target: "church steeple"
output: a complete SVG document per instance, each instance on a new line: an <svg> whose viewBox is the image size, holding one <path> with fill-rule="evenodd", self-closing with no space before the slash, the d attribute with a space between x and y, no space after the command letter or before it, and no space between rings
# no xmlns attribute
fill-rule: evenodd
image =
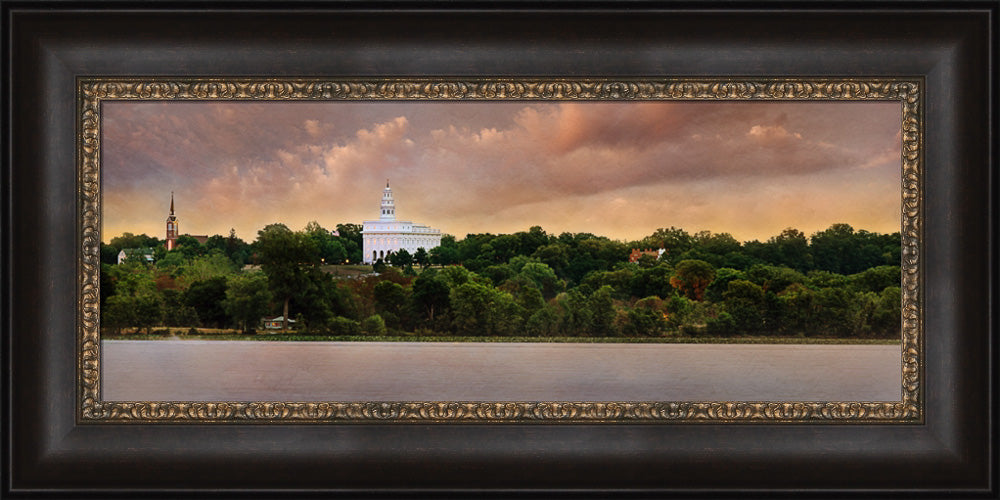
<svg viewBox="0 0 1000 500"><path fill-rule="evenodd" d="M172 250L177 246L178 226L174 210L174 199L173 192L171 192L170 212L166 220L166 247L168 251Z"/></svg>
<svg viewBox="0 0 1000 500"><path fill-rule="evenodd" d="M386 186L383 192L381 203L381 207L380 220L387 221L391 221L395 220L395 212L394 201L391 188L389 186L389 182L387 178Z"/></svg>

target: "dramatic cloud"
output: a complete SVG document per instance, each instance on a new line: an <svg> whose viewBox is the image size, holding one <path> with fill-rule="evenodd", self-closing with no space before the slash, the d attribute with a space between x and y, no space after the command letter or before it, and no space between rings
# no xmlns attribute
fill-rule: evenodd
<svg viewBox="0 0 1000 500"><path fill-rule="evenodd" d="M232 228L249 241L267 223L282 222L297 230L313 219L326 227L376 218L382 186L389 178L396 194L398 217L428 224L461 237L470 232L510 232L541 224L548 232L586 231L622 239L638 239L665 225L732 233L740 239L766 238L789 226L812 233L838 221L886 233L899 229L900 169L900 106L893 103L797 102L434 103L424 102L330 103L233 103L153 102L106 104L103 123L104 241L124 231L161 235L171 190L175 192L182 233L225 234Z"/></svg>

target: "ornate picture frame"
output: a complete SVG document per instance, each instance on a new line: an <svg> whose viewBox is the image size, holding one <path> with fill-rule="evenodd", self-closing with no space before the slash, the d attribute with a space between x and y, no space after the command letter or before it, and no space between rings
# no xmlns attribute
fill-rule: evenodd
<svg viewBox="0 0 1000 500"><path fill-rule="evenodd" d="M83 263L80 281L80 422L308 422L312 423L415 422L538 423L712 422L757 423L922 423L921 373L922 343L920 296L922 99L922 81L901 78L797 79L786 78L742 80L721 78L545 79L476 78L333 80L325 79L127 78L79 78L78 83L79 174L82 188L81 226ZM173 401L102 401L100 391L99 270L101 103L155 101L238 101L271 102L279 101L390 102L394 100L437 101L591 101L786 101L891 101L899 103L902 150L901 166L902 304L901 399L897 401L705 401L626 401L604 402L553 401L429 401L369 402L221 401L217 402Z"/></svg>

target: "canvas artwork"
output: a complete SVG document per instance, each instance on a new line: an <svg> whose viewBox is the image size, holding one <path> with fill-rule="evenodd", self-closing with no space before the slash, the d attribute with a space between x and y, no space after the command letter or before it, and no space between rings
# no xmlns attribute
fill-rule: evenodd
<svg viewBox="0 0 1000 500"><path fill-rule="evenodd" d="M464 415L494 408L543 419L551 402L613 403L650 402L647 418L686 419L684 402L714 402L706 418L720 418L724 403L745 402L731 418L767 417L767 409L794 402L813 419L827 402L866 402L857 413L866 418L920 414L907 396L906 277L905 202L907 96L875 99L309 99L104 99L99 112L100 226L99 298L100 404L147 408L146 418L159 418L151 402L226 402L248 409L256 402L351 403L403 416L399 402L435 402ZM266 418L285 418L270 406ZM421 418L449 420L448 412Z"/></svg>

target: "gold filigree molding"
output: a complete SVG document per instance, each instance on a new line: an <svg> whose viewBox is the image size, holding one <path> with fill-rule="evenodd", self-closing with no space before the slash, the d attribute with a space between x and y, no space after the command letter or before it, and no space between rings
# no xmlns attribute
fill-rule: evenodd
<svg viewBox="0 0 1000 500"><path fill-rule="evenodd" d="M78 366L78 421L85 423L234 423L238 422L355 423L389 422L396 423L460 422L465 423L666 423L923 423L923 328L921 284L923 111L923 80L883 78L633 79L490 78L434 79L121 78L88 77L77 80L77 163L80 200L79 223L80 232ZM106 100L142 101L147 100L323 100L327 101L402 100L450 101L455 100L661 100L896 101L901 104L902 174L901 196L902 282L902 349L901 400L888 402L254 402L108 402L100 400L99 274L100 270L100 103Z"/></svg>

